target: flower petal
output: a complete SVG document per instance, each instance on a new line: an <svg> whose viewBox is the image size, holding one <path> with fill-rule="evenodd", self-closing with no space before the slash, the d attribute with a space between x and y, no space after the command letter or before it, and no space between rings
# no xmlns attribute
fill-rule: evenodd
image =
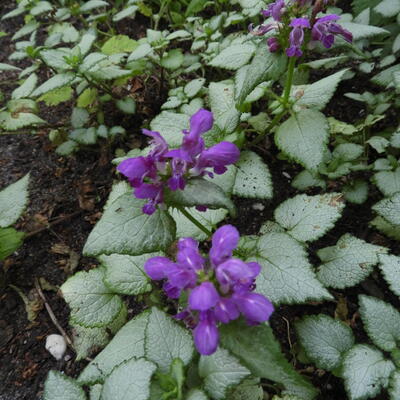
<svg viewBox="0 0 400 400"><path fill-rule="evenodd" d="M210 256L212 263L216 266L231 257L235 248L236 248L240 238L239 232L234 226L230 225L224 225L215 232L212 237L212 246L210 252Z"/></svg>
<svg viewBox="0 0 400 400"><path fill-rule="evenodd" d="M148 259L144 265L144 269L147 275L153 280L159 280L163 279L167 277L167 272L176 265L172 261L165 257L158 256Z"/></svg>
<svg viewBox="0 0 400 400"><path fill-rule="evenodd" d="M232 320L234 320L238 318L240 314L233 300L229 298L221 298L220 300L215 307L215 316L217 320L223 323L228 323Z"/></svg>
<svg viewBox="0 0 400 400"><path fill-rule="evenodd" d="M189 297L189 307L194 310L206 311L210 309L216 305L219 300L219 295L214 285L210 282L204 282L192 290Z"/></svg>
<svg viewBox="0 0 400 400"><path fill-rule="evenodd" d="M205 355L209 355L213 354L216 350L218 346L219 340L219 334L218 329L216 325L215 320L210 312L205 313L201 313L199 322L193 332L195 345L200 354Z"/></svg>
<svg viewBox="0 0 400 400"><path fill-rule="evenodd" d="M135 158L129 158L123 161L118 165L117 170L129 179L133 187L138 187L143 181L144 177L151 167L148 161L145 157L137 157Z"/></svg>
<svg viewBox="0 0 400 400"><path fill-rule="evenodd" d="M234 295L233 298L238 308L248 321L252 323L260 323L268 320L273 312L274 308L271 302L267 298L262 295L257 293L248 292L246 293L242 293L239 295Z"/></svg>

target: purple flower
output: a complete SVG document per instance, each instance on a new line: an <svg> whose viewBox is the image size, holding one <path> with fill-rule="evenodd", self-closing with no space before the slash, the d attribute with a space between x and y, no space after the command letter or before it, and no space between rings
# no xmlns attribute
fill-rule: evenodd
<svg viewBox="0 0 400 400"><path fill-rule="evenodd" d="M219 295L212 282L203 282L198 286L191 291L189 298L189 307L194 310L206 311L214 307L218 303L219 299Z"/></svg>
<svg viewBox="0 0 400 400"><path fill-rule="evenodd" d="M271 37L267 39L267 44L271 53L277 52L279 50L280 46L280 44L277 38L275 37Z"/></svg>
<svg viewBox="0 0 400 400"><path fill-rule="evenodd" d="M261 12L263 16L267 17L271 17L272 16L275 21L281 21L281 17L285 10L285 1L283 0L276 0L276 1L268 5L267 11L266 9Z"/></svg>
<svg viewBox="0 0 400 400"><path fill-rule="evenodd" d="M304 28L310 28L310 21L306 18L294 18L289 25L293 28L289 36L289 40L290 46L286 51L287 57L299 57L303 54L301 48L304 41Z"/></svg>
<svg viewBox="0 0 400 400"><path fill-rule="evenodd" d="M218 345L218 323L227 323L238 318L243 315L248 324L252 325L267 321L273 311L273 306L263 295L254 293L255 285L255 280L261 270L261 266L255 262L245 262L233 256L233 251L237 246L240 238L237 229L229 224L219 228L212 237L212 244L208 261L200 254L197 241L191 238L180 239L177 246L176 263L164 257L154 257L145 263L145 271L154 280L167 279L163 287L168 297L175 299L179 297L183 291L188 291L188 303L186 308L176 315L177 319L183 320L193 331L194 339L196 347L201 354L208 355L213 353Z"/></svg>
<svg viewBox="0 0 400 400"><path fill-rule="evenodd" d="M341 26L335 22L340 19L340 16L332 14L317 19L312 29L312 39L316 41L320 41L325 48L331 48L334 42L335 35L341 35L347 42L351 43L353 39L351 32L341 27Z"/></svg>
<svg viewBox="0 0 400 400"><path fill-rule="evenodd" d="M200 312L200 320L193 332L194 339L195 345L200 354L205 355L209 355L213 354L216 350L218 346L219 340L219 334L215 318L212 312Z"/></svg>
<svg viewBox="0 0 400 400"><path fill-rule="evenodd" d="M190 118L190 129L183 132L183 138L181 148L169 150L168 145L160 133L143 129L143 133L152 139L150 143L152 148L148 155L125 160L118 166L117 170L127 177L133 188L135 197L142 199L148 199L148 203L143 208L143 212L150 215L156 211L158 205L163 203L163 194L166 187L173 191L185 189L186 180L195 177L208 175L213 178L213 173L208 169L212 169L214 173L221 174L226 171L226 166L235 163L239 158L240 152L235 144L228 142L222 142L206 150L204 141L201 135L210 130L213 124L213 114L205 109L201 109Z"/></svg>

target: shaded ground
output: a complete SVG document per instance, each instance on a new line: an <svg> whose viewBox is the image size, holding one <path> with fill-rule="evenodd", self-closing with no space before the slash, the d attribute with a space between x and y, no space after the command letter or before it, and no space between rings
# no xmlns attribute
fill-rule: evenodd
<svg viewBox="0 0 400 400"><path fill-rule="evenodd" d="M38 317L32 322L28 321L24 303L16 288L26 295L32 301L36 300L35 279L43 278L54 290L45 290L45 294L57 318L64 329L68 330L68 308L57 292L57 286L61 285L75 270L92 268L95 264L94 260L80 257L83 246L94 224L100 217L103 204L107 197L113 181L113 171L109 163L111 155L110 149L95 148L68 158L58 157L46 136L42 134L37 136L23 135L0 136L0 189L13 182L27 173L31 172L30 204L26 214L19 222L18 228L26 232L35 232L15 255L0 266L6 272L0 291L0 400L34 400L40 398L46 374L51 369L61 370L71 376L76 376L87 362L74 363L74 354L69 349L67 360L57 361L44 349L45 337L49 334L58 332L40 301L34 302ZM378 272L374 274L361 285L348 291L334 291L336 302L308 305L280 307L270 321L290 361L321 390L320 400L342 400L346 398L342 381L323 371L301 364L296 358L296 338L292 324L302 316L321 312L331 315L340 312L342 318L351 324L359 342L368 342L357 314L357 294L365 293L382 298L399 307L399 300L391 294ZM283 201L297 193L289 184L299 168L276 159L277 149L268 141L266 147L257 150L269 166L273 175L275 193L272 202L237 200L239 218L233 222L243 234L255 234L263 222L272 218L274 209ZM370 207L379 197L378 193L372 191L369 203L361 207L348 205L343 216L334 229L312 246L312 250L334 244L342 234L349 232L372 243L388 246L396 253L395 244L376 232L368 228L368 223L372 218ZM359 105L343 97L343 93L350 91L363 91L364 80L354 81L341 85L328 112L337 118L350 122L364 110ZM6 61L6 56L13 50L8 38L1 41L4 51L0 55L0 62ZM132 131L137 131L142 123L138 120L122 121ZM6 27L0 23L0 30L15 31L19 20L10 20ZM54 121L62 120L67 113L61 109L52 115ZM143 112L157 113L158 104L144 104L149 110ZM1 4L0 16L13 7L9 4ZM12 86L3 85L1 90L10 91ZM15 75L0 78L1 83ZM384 399L388 397L383 394L375 399ZM311 255L315 266L319 261ZM43 230L49 223L52 228ZM331 185L330 190L335 191L335 185ZM130 314L135 312L131 305ZM116 121L119 116L112 116Z"/></svg>

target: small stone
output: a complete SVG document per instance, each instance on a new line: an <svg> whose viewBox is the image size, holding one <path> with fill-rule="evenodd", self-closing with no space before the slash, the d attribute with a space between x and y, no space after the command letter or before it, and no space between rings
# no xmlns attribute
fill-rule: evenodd
<svg viewBox="0 0 400 400"><path fill-rule="evenodd" d="M288 179L292 179L291 178L290 174L286 172L282 172L282 175Z"/></svg>
<svg viewBox="0 0 400 400"><path fill-rule="evenodd" d="M65 353L67 347L65 339L61 335L55 334L53 334L48 336L47 335L45 347L48 352L57 360L61 360Z"/></svg>
<svg viewBox="0 0 400 400"><path fill-rule="evenodd" d="M262 211L266 208L265 207L262 203L254 203L252 206L253 209L257 211Z"/></svg>

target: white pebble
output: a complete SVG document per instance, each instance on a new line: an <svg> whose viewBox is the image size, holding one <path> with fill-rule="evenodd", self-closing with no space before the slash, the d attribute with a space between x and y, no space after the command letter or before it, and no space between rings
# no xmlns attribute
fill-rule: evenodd
<svg viewBox="0 0 400 400"><path fill-rule="evenodd" d="M266 208L265 207L262 203L254 203L252 206L253 209L257 211L262 211Z"/></svg>
<svg viewBox="0 0 400 400"><path fill-rule="evenodd" d="M52 334L48 336L47 335L45 347L56 360L61 360L66 351L67 346L66 343L65 339L60 335L56 334Z"/></svg>

